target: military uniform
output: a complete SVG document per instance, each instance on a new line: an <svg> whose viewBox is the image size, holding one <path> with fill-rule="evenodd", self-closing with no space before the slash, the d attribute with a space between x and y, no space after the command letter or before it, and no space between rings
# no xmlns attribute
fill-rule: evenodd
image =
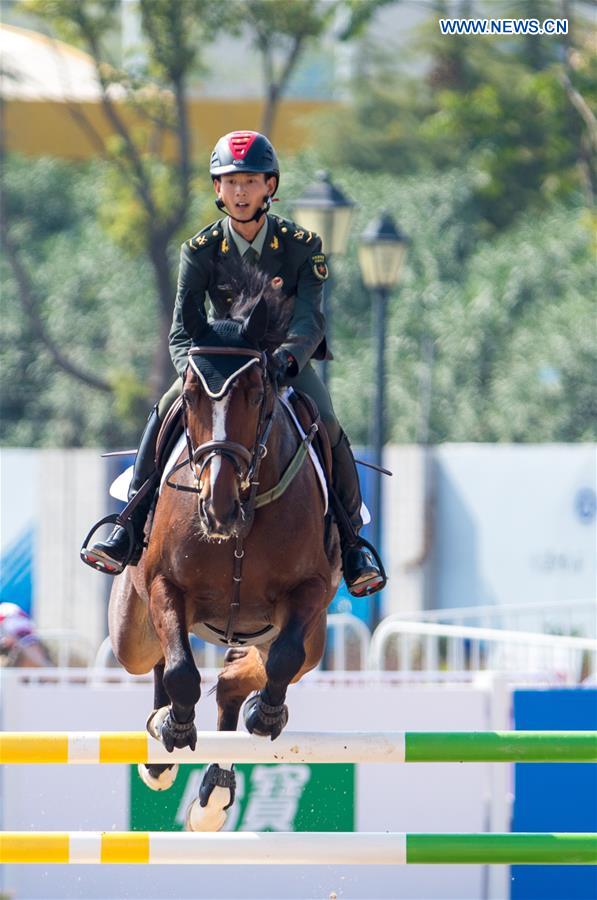
<svg viewBox="0 0 597 900"><path fill-rule="evenodd" d="M193 318L206 317L205 298L209 297L215 318L225 317L233 299L225 277L227 264L237 266L241 257L237 242L255 247L261 237L261 253L255 264L272 278L286 296L294 297L294 311L283 348L295 358L298 369L297 376L284 378L284 382L312 396L330 433L332 445L338 442L341 433L328 391L310 364L311 359L331 359L324 334L325 322L321 311L323 283L329 275L319 236L302 228L289 220L268 214L262 234L250 245L236 234L232 237L230 221L227 217L212 223L182 245L174 316L169 338L172 361L180 377L159 402L159 414L161 419L179 394L188 359L191 338L187 329L193 330Z"/></svg>

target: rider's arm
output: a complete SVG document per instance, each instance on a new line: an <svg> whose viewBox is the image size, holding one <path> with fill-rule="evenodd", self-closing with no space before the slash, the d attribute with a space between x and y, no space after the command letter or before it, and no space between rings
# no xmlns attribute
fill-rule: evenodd
<svg viewBox="0 0 597 900"><path fill-rule="evenodd" d="M169 346L171 359L178 374L183 378L188 359L187 355L192 343L191 335L202 319L206 321L205 298L209 280L209 270L204 255L191 247L186 241L181 248L177 290L172 324L169 335Z"/></svg>
<svg viewBox="0 0 597 900"><path fill-rule="evenodd" d="M325 330L325 320L322 312L323 282L327 276L321 241L317 236L310 247L303 245L297 246L295 252L300 252L303 258L299 265L294 310L287 336L282 348L294 357L299 372L303 369L324 338ZM315 274L318 264L324 276Z"/></svg>

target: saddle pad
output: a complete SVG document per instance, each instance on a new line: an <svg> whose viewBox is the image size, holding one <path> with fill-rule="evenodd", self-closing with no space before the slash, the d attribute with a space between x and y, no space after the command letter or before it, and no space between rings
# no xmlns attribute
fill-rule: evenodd
<svg viewBox="0 0 597 900"><path fill-rule="evenodd" d="M125 503L128 502L128 492L132 477L134 467L131 465L118 476L112 483L109 489L109 494L116 499Z"/></svg>
<svg viewBox="0 0 597 900"><path fill-rule="evenodd" d="M110 495L116 499L126 503L128 500L128 493L133 473L133 466L131 465L116 478L111 485L109 491ZM162 489L164 482L175 465L183 449L187 448L185 436L183 433L179 438L167 460L160 482L160 494Z"/></svg>
<svg viewBox="0 0 597 900"><path fill-rule="evenodd" d="M328 508L328 495L326 478L319 460L315 451L309 444L308 453L316 472L324 501L324 514L327 514ZM286 409L301 438L304 439L306 435L290 403L289 398L293 388L287 388L278 396Z"/></svg>
<svg viewBox="0 0 597 900"><path fill-rule="evenodd" d="M312 446L309 446L309 454L315 468L323 494L326 514L328 509L328 495L326 478L316 453ZM279 396L279 398L289 413L300 435L305 438L305 434L291 404L289 398L293 392L292 388L288 386ZM363 527L371 522L371 517L369 511L364 502L362 502L360 513Z"/></svg>

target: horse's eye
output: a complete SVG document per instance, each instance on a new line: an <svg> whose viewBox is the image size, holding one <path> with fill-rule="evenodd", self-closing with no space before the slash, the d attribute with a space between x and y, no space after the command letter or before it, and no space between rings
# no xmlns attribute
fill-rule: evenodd
<svg viewBox="0 0 597 900"><path fill-rule="evenodd" d="M249 401L251 406L258 406L262 403L264 395L262 390L255 390L251 391Z"/></svg>

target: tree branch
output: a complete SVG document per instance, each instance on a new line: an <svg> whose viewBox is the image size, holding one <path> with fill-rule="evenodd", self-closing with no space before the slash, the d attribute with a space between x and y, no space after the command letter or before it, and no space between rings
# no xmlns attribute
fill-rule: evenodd
<svg viewBox="0 0 597 900"><path fill-rule="evenodd" d="M59 367L88 386L104 392L111 393L112 389L109 383L80 367L68 359L56 345L46 329L38 309L30 279L19 257L17 248L9 233L5 218L3 215L0 221L0 232L2 236L2 240L7 252L7 257L18 287L18 295L22 306L26 313L34 333L38 340L43 344Z"/></svg>

